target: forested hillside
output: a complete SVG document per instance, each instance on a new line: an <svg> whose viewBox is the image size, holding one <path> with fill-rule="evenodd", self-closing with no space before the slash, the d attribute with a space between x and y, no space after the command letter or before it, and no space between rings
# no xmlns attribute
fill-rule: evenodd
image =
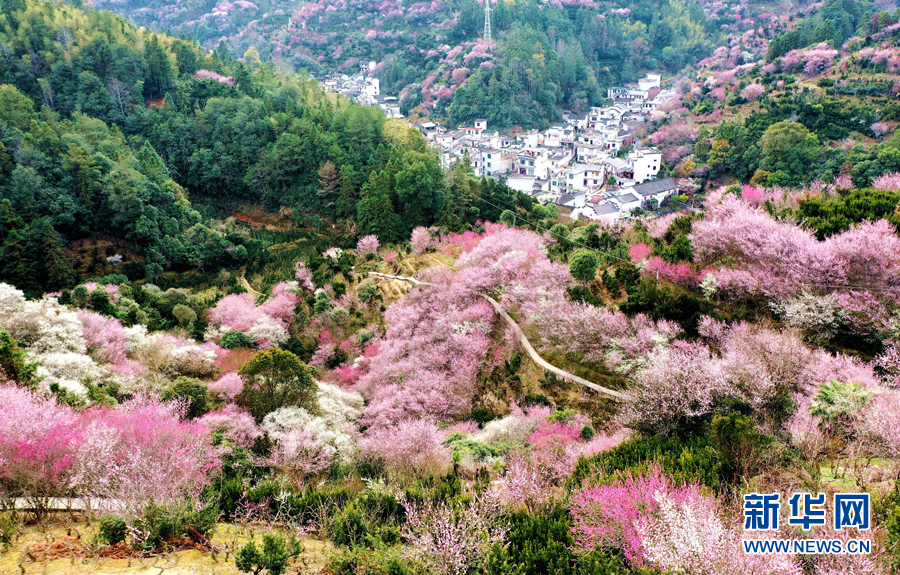
<svg viewBox="0 0 900 575"><path fill-rule="evenodd" d="M837 183L843 189L869 186L878 176L900 170L900 141L893 135L900 113L897 103L899 38L896 21L900 13L874 12L868 4L846 0L830 0L800 21L772 16L770 29L747 31L699 62L698 70L676 81L679 98L653 115L658 124L650 128L649 142L660 147L675 173L703 181L750 183L770 187ZM813 210L811 201L805 209Z"/></svg>
<svg viewBox="0 0 900 575"><path fill-rule="evenodd" d="M479 43L484 23L483 4L473 0L437 0L432 2L345 0L299 3L289 2L237 2L201 3L137 0L125 2L96 2L94 7L112 9L146 26L188 33L210 48L222 41L236 53L252 60L280 61L316 74L357 72L359 63L375 62L383 92L400 96L403 110L433 112L457 124L485 117L496 127L544 127L560 118L564 108L579 112L604 100L607 87L636 79L643 70L662 70L670 74L704 57L723 36L722 26L753 26L752 9L738 9L736 14L713 14L708 18L695 0L663 2L526 1L496 3L492 19L494 48Z"/></svg>
<svg viewBox="0 0 900 575"><path fill-rule="evenodd" d="M323 218L340 221L343 232L376 233L387 242L407 237L413 227L441 222L454 229L481 218L497 219L501 210L482 202L496 194L512 199L511 192L491 181L477 181L466 173L448 181L419 133L395 121L387 122L382 113L324 93L316 82L302 76L277 73L272 65L244 65L224 53L205 54L197 44L143 31L108 12L84 11L65 4L12 1L0 16L0 33L5 57L0 61L0 177L3 201L0 219L1 277L31 292L73 286L88 257L101 267L120 250L124 260L121 271L131 278L160 276L166 270L211 272L246 264L248 254L265 258L260 246L208 221L219 209L243 204L288 210L295 226L324 226ZM88 243L78 254L63 249L78 239Z"/></svg>
<svg viewBox="0 0 900 575"><path fill-rule="evenodd" d="M877 12L852 0L809 5L802 18L768 12L761 27L722 17L730 39L672 80L679 98L654 114L645 142L662 146L667 170L678 176L678 194L616 222L586 222L472 173L464 161L444 170L417 130L322 90L316 82L261 61L138 28L110 13L30 0L2 0L0 30L0 572L126 572L151 568L216 573L360 575L889 575L900 567L900 136L896 135L900 61L900 13ZM864 542L869 552L759 554L743 546L764 539L830 547ZM766 526L743 498L756 493L781 500ZM530 51L551 31L523 28L504 37ZM869 496L869 514L838 507L836 494ZM795 495L828 518L805 526ZM165 14L206 14L211 4L174 5ZM305 4L335 17L351 12ZM564 4L559 14L595 9Z"/></svg>

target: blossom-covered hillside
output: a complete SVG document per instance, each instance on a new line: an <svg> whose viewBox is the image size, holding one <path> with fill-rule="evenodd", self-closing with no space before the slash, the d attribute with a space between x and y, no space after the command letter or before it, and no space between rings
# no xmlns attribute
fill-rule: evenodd
<svg viewBox="0 0 900 575"><path fill-rule="evenodd" d="M313 556L305 546L330 541L326 572L476 573L540 573L543 560L572 565L587 573L706 573L709 565L724 574L783 573L890 573L899 507L893 494L900 466L896 420L900 400L897 331L898 231L883 218L854 224L820 240L799 215L796 190L747 186L737 191L720 188L706 193L702 210L606 226L566 223L554 209L518 210L521 226L483 222L461 233L420 226L407 242L384 244L375 236L360 237L354 250L334 247L291 267L293 278L254 296L242 287L159 288L147 282L111 277L29 301L9 284L0 284L0 389L6 414L0 421L1 494L6 505L25 500L33 518L51 526L50 497L98 498L99 546L155 555L182 537L235 552L234 566L248 572L257 559L250 544L217 540L213 527L251 529L298 569ZM873 541L869 555L817 556L802 564L796 557L749 555L743 552L739 496L746 491L779 492L785 499L801 485L814 492L868 491L878 504L871 532L781 528L780 538L860 537ZM514 318L539 353L560 368L623 392L621 400L546 373L530 359L486 295ZM16 516L3 517L3 531L11 546L30 537ZM537 537L550 546L539 552L530 546Z"/></svg>
<svg viewBox="0 0 900 575"><path fill-rule="evenodd" d="M497 2L492 15L493 47L481 43L484 19L482 3L475 0L436 0L431 2L346 0L294 3L219 2L215 5L141 0L94 2L94 7L117 11L140 25L189 33L210 49L223 43L247 63L272 60L317 74L354 73L374 62L374 73L381 81L382 93L399 96L404 110L435 114L462 123L485 117L496 127L542 127L560 119L563 108L579 112L604 100L607 87L636 79L642 71L660 69L673 73L707 55L726 27L751 25L740 18L755 11L745 6L709 8L710 18L695 2L631 3L586 0Z"/></svg>
<svg viewBox="0 0 900 575"><path fill-rule="evenodd" d="M841 188L869 186L882 174L900 170L896 157L898 144L892 136L898 119L895 100L898 88L896 72L900 56L897 18L900 14L872 10L864 3L834 0L810 6L803 19L791 19L772 13L762 15L765 24L732 36L729 45L717 48L711 56L699 61L696 70L674 81L680 97L652 114L657 126L649 129L649 142L662 148L673 171L682 176L776 186L808 185L818 179L828 184L842 178Z"/></svg>

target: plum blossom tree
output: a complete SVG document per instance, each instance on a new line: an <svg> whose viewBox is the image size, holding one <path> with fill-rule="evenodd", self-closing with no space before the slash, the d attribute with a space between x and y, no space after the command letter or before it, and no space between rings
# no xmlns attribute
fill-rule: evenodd
<svg viewBox="0 0 900 575"><path fill-rule="evenodd" d="M549 262L542 237L531 232L488 225L484 235L470 242L475 245L457 259L458 272L445 268L429 268L422 276L428 285L416 286L406 298L392 305L386 313L387 332L379 344L378 352L369 362L369 371L359 379L359 389L369 401L365 414L367 423L381 425L423 415L445 420L461 419L470 413L477 375L486 361L495 318L493 308L481 296L496 290L505 309L529 316L537 312L543 299L562 299L569 280L566 266Z"/></svg>
<svg viewBox="0 0 900 575"><path fill-rule="evenodd" d="M667 434L676 429L690 426L716 410L717 401L729 391L727 380L720 365L714 361L707 346L676 341L669 349L663 348L650 358L647 367L638 373L629 391L632 400L627 403L621 415L624 425L652 435Z"/></svg>
<svg viewBox="0 0 900 575"><path fill-rule="evenodd" d="M315 286L312 281L313 274L311 270L307 268L305 262L297 262L295 269L295 278L298 282L299 286L308 292L312 292L315 290Z"/></svg>
<svg viewBox="0 0 900 575"><path fill-rule="evenodd" d="M248 449L253 445L255 439L261 436L262 432L251 415L247 412L233 404L228 404L223 409L207 413L197 421L213 432L219 431L237 447Z"/></svg>
<svg viewBox="0 0 900 575"><path fill-rule="evenodd" d="M888 174L884 174L874 179L872 183L872 187L878 190L891 191L900 190L900 171Z"/></svg>
<svg viewBox="0 0 900 575"><path fill-rule="evenodd" d="M380 245L377 236L373 235L368 235L358 240L356 250L357 255L363 256L376 253Z"/></svg>
<svg viewBox="0 0 900 575"><path fill-rule="evenodd" d="M187 405L183 402L162 403L152 396L138 396L112 409L95 408L86 412L80 417L77 425L81 438L73 452L73 466L69 486L82 497L101 498L124 505L128 513L137 516L149 502L165 506L177 505L185 501L197 502L203 487L209 482L211 475L221 464L218 451L212 447L208 428L200 423L183 419Z"/></svg>
<svg viewBox="0 0 900 575"><path fill-rule="evenodd" d="M660 504L656 494L664 494L667 501L674 501L679 503L699 497L699 485L678 486L653 465L644 474L626 474L605 485L587 487L574 494L571 499L572 529L576 545L581 551L588 552L600 546L610 546L621 550L626 560L635 567L642 567L647 564L646 551L640 534L641 520L659 513Z"/></svg>
<svg viewBox="0 0 900 575"><path fill-rule="evenodd" d="M79 438L73 427L78 417L70 408L58 405L53 399L45 399L32 390L0 382L0 478L0 496L8 509L14 497L27 497L39 516L48 508L49 497L63 493L70 477L73 463L70 445Z"/></svg>
<svg viewBox="0 0 900 575"><path fill-rule="evenodd" d="M289 338L288 328L294 317L294 310L298 302L297 292L298 282L281 282L273 288L270 298L260 306L256 305L254 297L249 293L227 295L223 298L209 312L209 328L205 336L208 339L219 337L228 331L237 331L245 334L262 349L283 343ZM298 268L297 273L300 278L302 268Z"/></svg>
<svg viewBox="0 0 900 575"><path fill-rule="evenodd" d="M709 207L705 218L693 225L691 239L695 259L698 263L731 257L735 264L733 268L719 268L713 271L719 289L743 295L764 295L774 298L792 297L811 290L827 293L850 293L850 289L839 286L862 286L852 290L856 299L867 293L877 301L900 274L900 261L895 250L900 247L900 241L887 221L864 222L843 233L832 236L819 243L811 232L790 223L776 220L762 209L750 206L734 195L726 195L720 202Z"/></svg>
<svg viewBox="0 0 900 575"><path fill-rule="evenodd" d="M362 456L374 461L381 460L392 474L401 479L443 474L450 467L450 455L448 450L443 444L443 435L433 422L422 419L401 421L390 427L382 427L371 430L359 441Z"/></svg>
<svg viewBox="0 0 900 575"><path fill-rule="evenodd" d="M269 414L263 419L262 428L277 442L272 454L272 460L296 485L302 485L308 477L321 473L336 461L346 463L351 460L356 450L355 445L350 435L341 429L330 427L324 418L312 415L306 409L295 407L283 407Z"/></svg>
<svg viewBox="0 0 900 575"><path fill-rule="evenodd" d="M502 518L502 509L497 497L489 493L477 497L470 503L461 505L445 502L426 504L404 503L407 521L403 531L404 537L411 545L410 554L424 563L429 573L444 575L463 575L476 569L491 547L505 538L507 527Z"/></svg>
<svg viewBox="0 0 900 575"><path fill-rule="evenodd" d="M428 229L420 226L415 228L412 232L410 243L412 247L413 253L419 255L425 252L431 244L432 241L431 234Z"/></svg>
<svg viewBox="0 0 900 575"><path fill-rule="evenodd" d="M749 84L741 91L741 97L749 101L754 101L756 100L765 93L765 88L760 84L755 83Z"/></svg>
<svg viewBox="0 0 900 575"><path fill-rule="evenodd" d="M108 363L121 363L127 361L127 353L129 345L125 329L119 321L113 318L109 318L88 310L77 310L77 316L83 327L83 336L90 354L98 360Z"/></svg>
<svg viewBox="0 0 900 575"><path fill-rule="evenodd" d="M239 374L235 372L230 372L223 375L217 380L207 384L209 391L214 395L224 397L225 399L232 400L240 393L243 387L243 382Z"/></svg>
<svg viewBox="0 0 900 575"><path fill-rule="evenodd" d="M664 491L658 491L652 496L659 508L657 514L644 517L638 522L637 529L647 564L667 571L693 573L727 573L737 575L752 575L756 573L770 573L774 575L799 575L804 572L792 556L780 555L757 555L744 553L741 544L741 531L726 528L716 511L716 501L695 493L685 498L675 497Z"/></svg>

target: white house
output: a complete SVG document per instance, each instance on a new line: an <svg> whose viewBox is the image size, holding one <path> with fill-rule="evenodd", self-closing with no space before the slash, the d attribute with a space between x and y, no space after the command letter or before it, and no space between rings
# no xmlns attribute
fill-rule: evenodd
<svg viewBox="0 0 900 575"><path fill-rule="evenodd" d="M378 78L367 78L365 84L361 88L362 93L372 97L380 95L380 82Z"/></svg>
<svg viewBox="0 0 900 575"><path fill-rule="evenodd" d="M651 179L656 176L661 166L661 152L655 148L644 148L640 146L639 142L636 142L635 149L628 153L627 160L631 165L634 183L642 183Z"/></svg>

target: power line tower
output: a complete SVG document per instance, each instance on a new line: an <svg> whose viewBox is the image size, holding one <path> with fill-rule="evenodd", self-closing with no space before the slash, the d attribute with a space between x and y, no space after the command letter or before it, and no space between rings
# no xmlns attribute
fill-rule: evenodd
<svg viewBox="0 0 900 575"><path fill-rule="evenodd" d="M490 47L492 43L492 35L491 26L490 15L493 10L491 6L491 0L485 0L485 6L484 8L485 18L483 36L483 40L484 44Z"/></svg>

